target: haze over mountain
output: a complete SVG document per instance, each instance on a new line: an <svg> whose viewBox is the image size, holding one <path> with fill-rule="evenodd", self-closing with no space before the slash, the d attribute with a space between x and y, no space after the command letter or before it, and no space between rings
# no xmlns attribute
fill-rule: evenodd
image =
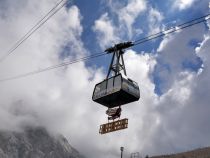
<svg viewBox="0 0 210 158"><path fill-rule="evenodd" d="M0 158L84 158L84 157L80 155L78 151L71 146L68 142L66 138L65 138L61 135L53 136L48 133L45 129L40 127L36 128L27 127L24 131L18 132L1 131L0 134Z"/></svg>

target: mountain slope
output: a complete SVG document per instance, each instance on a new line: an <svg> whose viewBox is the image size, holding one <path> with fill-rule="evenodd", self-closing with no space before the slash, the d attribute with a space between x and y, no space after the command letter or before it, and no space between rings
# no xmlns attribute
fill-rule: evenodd
<svg viewBox="0 0 210 158"><path fill-rule="evenodd" d="M210 158L210 147L205 147L207 148L202 148L186 152L176 154L166 155L156 156L150 157L153 158Z"/></svg>
<svg viewBox="0 0 210 158"><path fill-rule="evenodd" d="M71 146L66 139L62 136L54 137L56 136L50 136L48 132L43 128L26 128L24 132L0 132L0 158L83 158L79 153L79 152L72 147Z"/></svg>

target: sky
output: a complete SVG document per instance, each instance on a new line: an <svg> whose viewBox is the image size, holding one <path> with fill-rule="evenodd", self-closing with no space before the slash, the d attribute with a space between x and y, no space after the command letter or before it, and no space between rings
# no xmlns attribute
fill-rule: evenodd
<svg viewBox="0 0 210 158"><path fill-rule="evenodd" d="M210 55L208 51L210 47L210 22L208 21L189 28L128 49L124 55L125 63L128 77L137 82L140 88L141 97L139 101L123 106L122 118L129 118L129 125L128 129L104 135L98 135L99 125L107 122L106 108L92 101L92 93L95 85L105 78L110 61L110 55L76 63L65 67L18 79L0 83L0 130L11 130L20 131L26 126L44 126L51 134L61 133L68 139L70 144L88 158L116 158L120 156L120 147L123 146L125 157L129 157L132 152L140 152L141 156L150 155L157 155L180 152L202 147L209 146L210 128L209 122L210 102L209 92L210 88L209 80L210 76ZM119 42L128 41L134 41L209 13L210 2L206 0L106 0L98 1L74 0L57 13L17 49L0 64L0 79L9 77L36 70L93 54L101 52ZM0 56L4 55L28 30L56 4L57 0L0 0Z"/></svg>

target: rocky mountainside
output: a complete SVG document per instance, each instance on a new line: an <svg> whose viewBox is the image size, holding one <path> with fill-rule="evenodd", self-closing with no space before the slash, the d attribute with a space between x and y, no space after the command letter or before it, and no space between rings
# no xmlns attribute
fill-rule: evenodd
<svg viewBox="0 0 210 158"><path fill-rule="evenodd" d="M210 158L210 147L205 147L207 148L202 148L186 152L176 154L166 155L157 156L149 157L152 158Z"/></svg>
<svg viewBox="0 0 210 158"><path fill-rule="evenodd" d="M81 156L77 150L73 148L63 136L52 136L43 128L35 128L37 129L30 128L26 128L24 132L7 132L9 131L0 132L0 158L83 158L85 157Z"/></svg>

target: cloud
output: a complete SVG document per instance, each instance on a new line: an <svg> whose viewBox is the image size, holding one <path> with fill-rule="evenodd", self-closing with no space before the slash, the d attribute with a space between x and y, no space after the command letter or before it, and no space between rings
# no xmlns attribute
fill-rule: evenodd
<svg viewBox="0 0 210 158"><path fill-rule="evenodd" d="M106 2L110 10L111 10L109 15L107 12L102 14L100 18L96 20L93 27L93 31L96 32L97 38L102 49L103 49L120 41L125 38L132 39L134 35L143 33L141 32L143 31L139 28L134 28L133 26L135 22L135 21L147 8L146 9L147 4L145 0L130 0L126 2L128 3L124 5L123 6L121 1L113 1L111 0ZM112 17L116 17L116 19L114 18Z"/></svg>
<svg viewBox="0 0 210 158"><path fill-rule="evenodd" d="M196 65L199 59L195 52L195 46L190 44L193 41L202 41L205 30L202 24L198 26L194 26L186 30L176 33L173 35L166 36L160 44L158 49L157 50L159 54L160 55L156 58L159 62L159 63L156 67L155 72L158 77L158 78L163 81L158 85L161 87L162 92L165 92L170 89L174 82L177 77L177 73L178 73L184 69L184 70L188 69L183 66L186 61ZM201 30L199 32L194 30L199 30L197 29Z"/></svg>
<svg viewBox="0 0 210 158"><path fill-rule="evenodd" d="M209 3L209 9L210 7L210 1Z"/></svg>
<svg viewBox="0 0 210 158"><path fill-rule="evenodd" d="M21 130L21 127L26 125L43 126L53 133L58 132L64 134L78 150L85 151L87 144L84 144L84 140L89 139L86 134L90 134L93 140L93 135L98 134L98 122L101 118L102 108L91 101L91 96L94 84L102 80L103 75L100 69L89 68L85 66L85 62L80 62L69 67L65 67L28 77L8 82L0 83L0 90L0 130ZM35 33L10 56L1 64L0 73L2 78L43 68L62 62L63 60L72 59L86 55L88 53L83 46L81 39L83 28L81 24L82 17L77 6L72 5L69 9L63 8L55 15L41 28ZM27 3L23 0L15 3L11 0L5 4L8 9L3 13L8 16L0 19L1 24L0 29L1 36L0 41L2 50L6 50L16 41L43 15L55 4L55 1L31 1ZM65 51L64 47L67 43L69 48L68 56L63 59L60 55ZM16 5L24 3L23 6L16 7ZM91 135L91 131L97 132L95 133ZM5 53L1 51L1 56ZM95 128L90 130L90 126ZM89 121L86 121L88 117Z"/></svg>
<svg viewBox="0 0 210 158"><path fill-rule="evenodd" d="M151 8L150 7L148 19L149 23L149 34L154 34L160 32L161 30L160 25L161 27L161 23L164 18L164 17L161 12L160 13L157 9Z"/></svg>
<svg viewBox="0 0 210 158"><path fill-rule="evenodd" d="M205 146L209 146L209 142L204 139L209 136L209 132L210 128L207 123L209 118L207 113L209 112L208 99L207 94L209 90L209 86L207 79L209 76L209 69L208 64L204 61L204 69L201 73L187 72L183 73L183 72L178 73L182 76L182 79L177 79L177 80L169 91L162 96L159 105L158 110L160 114L160 118L161 122L159 126L155 135L154 134L155 140L153 137L153 147L157 150L156 152L160 153L177 152ZM204 54L208 56L207 46L209 42L209 39L205 39L199 47L200 49L199 53ZM163 146L157 149L155 146L159 144L159 145Z"/></svg>
<svg viewBox="0 0 210 158"><path fill-rule="evenodd" d="M209 69L207 61L209 57L208 53L209 33L210 32L206 33L204 40L202 37L205 33L199 30L201 41L202 41L198 47L196 47L192 53L196 56L198 55L202 59L203 63L203 67L199 68L202 70L196 72L182 69L176 69L174 80L174 82L170 84L170 89L160 97L156 103L155 109L156 117L159 118L159 123L154 130L150 137L149 143L144 146L146 153L150 153L150 155L158 154L164 154L184 151L192 149L209 145L209 142L204 139L209 136L209 132L210 128L207 124L209 107L207 102L208 98L206 95L208 93L209 89L207 78L209 77ZM178 63L186 58L180 55L182 58L177 58L169 55L167 58L172 60L167 63L173 65L173 62ZM175 44L173 47L170 43L175 41L171 39L164 39L169 42L164 43L165 47L170 46L171 51L167 51L167 53L172 52L171 50L178 49ZM191 28L191 30L186 31L186 34L180 33L179 32L180 36L189 36L186 38L195 38L198 34L193 35L191 31L195 29L195 28ZM196 28L197 29L202 30L202 26ZM180 39L175 35L173 39ZM166 83L171 81L165 80L165 84ZM184 48L183 45L180 45L181 48ZM165 76L166 79L170 78ZM179 41L179 44L183 42ZM188 58L193 58L188 56ZM157 65L159 64L157 60Z"/></svg>
<svg viewBox="0 0 210 158"><path fill-rule="evenodd" d="M178 0L174 1L174 7L180 9L178 10L183 10L188 8L192 6L192 4L197 0Z"/></svg>
<svg viewBox="0 0 210 158"><path fill-rule="evenodd" d="M95 23L93 27L93 30L96 32L97 36L97 40L98 40L100 45L102 49L104 49L109 46L115 43L118 43L116 42L120 40L119 39L116 33L117 32L117 28L116 27L110 19L108 15L108 13L104 13L99 19L95 21Z"/></svg>
<svg viewBox="0 0 210 158"><path fill-rule="evenodd" d="M133 25L136 19L140 14L146 10L147 5L145 0L132 0L127 2L129 3L124 7L122 7L118 12L117 10L119 9L115 8L118 15L119 20L121 24L121 25L125 25L127 28L128 32L128 36L130 39L133 35Z"/></svg>

